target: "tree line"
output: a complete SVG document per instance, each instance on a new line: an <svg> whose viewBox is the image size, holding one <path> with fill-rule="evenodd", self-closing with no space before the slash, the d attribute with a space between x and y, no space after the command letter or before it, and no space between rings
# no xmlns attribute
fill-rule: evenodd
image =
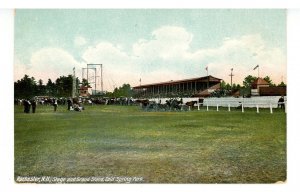
<svg viewBox="0 0 300 192"><path fill-rule="evenodd" d="M72 89L73 79L72 75L65 76L61 76L54 81L54 82L50 79L48 79L48 81L45 85L41 79L37 81L34 77L29 77L29 76L25 74L23 78L15 82L14 83L14 97L17 98L31 98L35 96L44 96L63 97L67 97L71 96L72 92ZM80 82L78 78L76 78L76 86L78 87Z"/></svg>
<svg viewBox="0 0 300 192"><path fill-rule="evenodd" d="M37 82L34 77L30 77L25 74L23 78L14 82L14 98L31 98L35 96L41 96L64 97L69 97L72 95L73 79L72 75L65 76L61 76L53 82L50 78L45 85L40 78ZM246 95L250 94L251 90L251 86L253 82L258 78L253 76L249 75L245 77L242 85L238 84L232 84L232 86L224 81L221 82L220 86L220 90L216 91L214 96L226 96L231 94L234 92L239 91L241 95ZM132 97L134 94L133 90L130 85L125 83L121 86L114 89L113 92L105 92L100 96L109 97ZM83 79L81 83L77 77L76 79L76 83L77 91L80 85L85 86L89 86L88 80ZM274 84L270 77L266 75L263 79L268 82L272 86L286 86L284 82L282 82L278 85Z"/></svg>
<svg viewBox="0 0 300 192"><path fill-rule="evenodd" d="M14 82L14 98L31 98L35 96L40 96L63 97L70 97L72 94L73 83L73 79L72 75L65 76L61 76L54 81L53 82L50 78L45 85L40 78L37 82L34 77L30 77L25 74L23 78ZM115 88L113 92L107 92L101 95L105 97L122 97L120 96L128 97L132 97L133 93L131 86L128 84L123 84L121 87ZM80 85L85 86L89 86L88 80L83 79L81 83L77 77L76 79L76 87L78 91Z"/></svg>

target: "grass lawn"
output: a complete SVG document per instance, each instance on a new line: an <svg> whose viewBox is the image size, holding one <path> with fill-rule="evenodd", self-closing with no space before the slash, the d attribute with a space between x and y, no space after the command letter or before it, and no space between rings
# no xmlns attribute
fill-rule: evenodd
<svg viewBox="0 0 300 192"><path fill-rule="evenodd" d="M233 109L229 113L225 108L218 112L213 109L206 111L204 106L200 111L174 112L143 112L138 106L87 106L83 112L66 111L67 106L59 106L57 112L53 112L53 107L38 106L35 114L24 114L22 106L15 106L15 114L14 118L15 126L15 176L52 176L59 177L116 176L143 177L145 183L269 183L286 180L286 113L277 109L271 114L267 109L261 110L258 115L255 109L245 109L245 114Z"/></svg>

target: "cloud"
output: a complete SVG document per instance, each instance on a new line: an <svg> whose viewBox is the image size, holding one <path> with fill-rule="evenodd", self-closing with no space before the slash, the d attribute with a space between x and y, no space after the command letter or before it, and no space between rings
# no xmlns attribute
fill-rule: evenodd
<svg viewBox="0 0 300 192"><path fill-rule="evenodd" d="M14 78L15 80L19 80L24 77L24 74L25 76L27 69L28 71L28 67L24 64L21 62L19 58L15 56L14 61Z"/></svg>
<svg viewBox="0 0 300 192"><path fill-rule="evenodd" d="M74 41L74 45L78 47L80 47L87 44L87 41L84 37L80 36L76 36L78 37L75 37Z"/></svg>
<svg viewBox="0 0 300 192"><path fill-rule="evenodd" d="M192 43L193 35L181 27L173 26L164 26L158 29L157 29L152 32L152 37L150 40L142 39L138 40L138 42L133 45L133 54L142 58L148 59L159 58L163 60L172 60L183 57L190 47L191 41Z"/></svg>
<svg viewBox="0 0 300 192"><path fill-rule="evenodd" d="M98 45L88 47L84 52L82 56L82 59L86 61L88 63L95 63L100 64L102 63L112 67L128 67L128 65L130 65L132 60L128 54L129 53L124 52L121 50L121 46L112 44L113 43L107 42L101 42L97 44Z"/></svg>
<svg viewBox="0 0 300 192"><path fill-rule="evenodd" d="M209 74L225 80L226 82L230 82L230 69L234 67L234 75L233 79L234 83L242 84L243 79L248 75L256 76L258 71L253 71L253 66L260 65L260 76L270 76L275 83L280 83L282 75L286 76L286 55L284 51L277 47L272 47L262 38L260 34L249 34L238 37L226 37L218 46L205 49L191 49L191 45L194 35L182 27L174 26L163 26L153 31L149 39L140 39L132 44L132 49L124 50L122 45L115 44L105 41L101 41L94 45L89 46L80 52L83 63L79 62L69 53L63 49L51 47L41 49L32 54L30 62L30 69L22 68L28 74L37 78L55 80L58 76L72 73L72 68L76 66L76 73L81 75L81 68L85 68L87 63L103 64L104 86L104 90L112 90L114 86L120 86L124 83L129 83L133 86L138 85L141 77L143 84L183 79L206 75L205 67L208 66ZM16 59L16 68L21 69L22 65ZM16 77L18 72L14 72Z"/></svg>
<svg viewBox="0 0 300 192"><path fill-rule="evenodd" d="M243 79L248 75L257 76L257 71L253 71L253 69L256 65L260 66L260 77L270 76L277 84L281 80L281 76L286 74L286 57L284 53L281 49L268 46L268 45L262 38L259 34L254 34L252 35L246 35L236 38L226 38L219 47L212 49L202 49L190 54L190 59L196 62L200 63L209 67L210 74L221 78L228 82L230 81L229 73L231 68L234 68L234 72L235 74L234 79L236 83L242 83Z"/></svg>
<svg viewBox="0 0 300 192"><path fill-rule="evenodd" d="M53 81L60 76L72 74L72 71L73 67L76 67L78 71L81 67L81 63L77 62L73 57L71 54L64 50L59 48L43 48L38 51L33 53L31 58L30 61L30 69L27 70L28 75L33 76L37 79L41 79L45 82L46 82L48 78L52 79Z"/></svg>

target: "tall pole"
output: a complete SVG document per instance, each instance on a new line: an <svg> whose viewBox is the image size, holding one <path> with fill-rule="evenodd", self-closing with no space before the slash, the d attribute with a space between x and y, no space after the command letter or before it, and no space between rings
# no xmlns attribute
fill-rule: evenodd
<svg viewBox="0 0 300 192"><path fill-rule="evenodd" d="M96 74L97 71L95 67L95 95L96 93L96 89L97 91L96 86L97 82L96 81L96 76L97 72Z"/></svg>
<svg viewBox="0 0 300 192"><path fill-rule="evenodd" d="M72 93L72 98L75 98L76 86L76 81L75 70L75 66L73 69L73 80Z"/></svg>
<svg viewBox="0 0 300 192"><path fill-rule="evenodd" d="M88 65L86 69L87 69L87 83L89 83L88 74Z"/></svg>
<svg viewBox="0 0 300 192"><path fill-rule="evenodd" d="M103 94L103 68L102 64L100 64L101 70L101 91Z"/></svg>
<svg viewBox="0 0 300 192"><path fill-rule="evenodd" d="M232 77L235 75L232 74L233 70L233 68L231 68L231 74L229 75L231 78L231 90L232 88Z"/></svg>
<svg viewBox="0 0 300 192"><path fill-rule="evenodd" d="M207 90L209 87L209 81L208 70L208 66L206 67L207 75Z"/></svg>

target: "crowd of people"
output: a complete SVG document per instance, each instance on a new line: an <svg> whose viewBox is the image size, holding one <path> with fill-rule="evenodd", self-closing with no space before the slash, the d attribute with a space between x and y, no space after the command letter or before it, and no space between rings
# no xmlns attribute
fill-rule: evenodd
<svg viewBox="0 0 300 192"><path fill-rule="evenodd" d="M66 99L66 102L62 102L64 100L60 99L60 100L56 98L41 98L35 97L31 99L26 99L16 100L16 102L15 103L19 105L23 105L24 109L24 113L30 113L30 112L34 113L36 112L36 108L38 104L43 105L48 105L53 106L53 111L56 112L59 104L61 105L65 105L65 103L67 103L67 110L72 111L72 110L80 112L85 109L84 108L80 101L78 99L74 99L70 98Z"/></svg>
<svg viewBox="0 0 300 192"><path fill-rule="evenodd" d="M96 104L111 105L111 104L118 105L128 105L139 104L140 99L126 98L93 98L70 98L72 97L66 98L60 98L40 97L35 97L31 99L17 99L15 100L15 104L24 106L24 113L30 113L30 111L35 114L38 103L40 105L46 105L53 106L53 111L56 112L59 105L63 105L67 104L67 110L70 111L75 111L80 112L85 109L83 105L85 104L90 105ZM283 95L278 101L278 108L285 109L285 101ZM241 103L240 106L238 107L241 107ZM201 102L200 99L199 102ZM182 104L182 99L181 102Z"/></svg>

